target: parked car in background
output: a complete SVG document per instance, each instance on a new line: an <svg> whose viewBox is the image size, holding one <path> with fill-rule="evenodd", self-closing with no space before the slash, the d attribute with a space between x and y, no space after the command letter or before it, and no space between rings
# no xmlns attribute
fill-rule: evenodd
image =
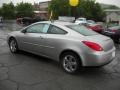
<svg viewBox="0 0 120 90"><path fill-rule="evenodd" d="M87 22L86 18L79 18L75 20L75 24L80 24L78 25L87 24Z"/></svg>
<svg viewBox="0 0 120 90"><path fill-rule="evenodd" d="M104 29L102 25L97 23L93 20L86 20L86 18L78 18L77 20L76 18L75 24L79 25L83 25L92 30L99 33L102 33Z"/></svg>
<svg viewBox="0 0 120 90"><path fill-rule="evenodd" d="M35 18L29 17L24 17L22 18L17 18L16 21L18 24L29 25L33 23L41 21L45 21L46 20L39 17L33 17Z"/></svg>
<svg viewBox="0 0 120 90"><path fill-rule="evenodd" d="M98 24L90 24L86 25L86 27L91 29L96 32L101 33L105 30L104 29L102 25Z"/></svg>
<svg viewBox="0 0 120 90"><path fill-rule="evenodd" d="M58 22L60 21L54 22L47 21L45 22L41 22L35 23L22 29L21 31L15 31L9 34L7 38L9 46L10 49L12 53L16 53L20 50L28 51L29 52L47 57L48 57L54 60L59 61L64 70L69 73L74 73L83 66L102 66L106 64L111 62L114 59L115 55L115 47L113 42L110 38L103 35L97 33L81 25L77 25L73 23L65 22Z"/></svg>
<svg viewBox="0 0 120 90"><path fill-rule="evenodd" d="M22 18L22 22L24 25L28 25L32 23L33 23L33 19L30 17L24 17Z"/></svg>
<svg viewBox="0 0 120 90"><path fill-rule="evenodd" d="M87 20L88 25L95 24L97 23L93 20Z"/></svg>
<svg viewBox="0 0 120 90"><path fill-rule="evenodd" d="M16 21L17 24L22 24L22 18L17 18Z"/></svg>
<svg viewBox="0 0 120 90"><path fill-rule="evenodd" d="M115 27L110 27L106 30L103 32L103 34L110 37L117 43L119 43L120 35L120 26L113 26Z"/></svg>
<svg viewBox="0 0 120 90"><path fill-rule="evenodd" d="M30 17L25 17L22 19L22 23L25 25L29 25L36 22L42 21L43 20L39 17L32 18Z"/></svg>

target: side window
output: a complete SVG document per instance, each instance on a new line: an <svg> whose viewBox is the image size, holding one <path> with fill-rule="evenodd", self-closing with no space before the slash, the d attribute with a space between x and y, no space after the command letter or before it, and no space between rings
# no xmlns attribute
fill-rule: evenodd
<svg viewBox="0 0 120 90"><path fill-rule="evenodd" d="M27 27L27 33L47 33L49 26L48 24L44 24L40 23L41 24L36 24L32 26L31 25L28 29Z"/></svg>
<svg viewBox="0 0 120 90"><path fill-rule="evenodd" d="M67 32L63 30L62 29L55 26L51 25L47 33L50 34L66 34Z"/></svg>
<svg viewBox="0 0 120 90"><path fill-rule="evenodd" d="M47 33L48 30L50 25L49 24L45 24L43 29L43 33Z"/></svg>

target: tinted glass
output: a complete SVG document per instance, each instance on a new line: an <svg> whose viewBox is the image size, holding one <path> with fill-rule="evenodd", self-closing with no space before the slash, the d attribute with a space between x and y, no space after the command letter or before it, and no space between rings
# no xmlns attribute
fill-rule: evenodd
<svg viewBox="0 0 120 90"><path fill-rule="evenodd" d="M67 25L67 27L81 34L87 36L96 35L99 34L95 32L90 29L87 28L83 26L77 25Z"/></svg>
<svg viewBox="0 0 120 90"><path fill-rule="evenodd" d="M55 26L51 25L47 33L50 34L66 34L67 32L63 30L62 29Z"/></svg>

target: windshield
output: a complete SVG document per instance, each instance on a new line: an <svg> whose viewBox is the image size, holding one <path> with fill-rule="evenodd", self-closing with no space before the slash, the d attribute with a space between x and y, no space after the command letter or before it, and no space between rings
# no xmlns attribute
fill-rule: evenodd
<svg viewBox="0 0 120 90"><path fill-rule="evenodd" d="M85 36L89 36L96 35L99 34L95 32L90 29L89 29L84 26L80 25L67 25L67 27Z"/></svg>
<svg viewBox="0 0 120 90"><path fill-rule="evenodd" d="M95 24L95 22L91 20L87 20L88 23L92 23Z"/></svg>

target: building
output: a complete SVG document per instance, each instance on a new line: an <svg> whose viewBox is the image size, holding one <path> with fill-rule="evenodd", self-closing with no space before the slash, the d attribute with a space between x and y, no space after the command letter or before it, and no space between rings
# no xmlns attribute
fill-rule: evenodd
<svg viewBox="0 0 120 90"><path fill-rule="evenodd" d="M105 10L106 14L106 21L107 23L112 22L119 23L120 26L120 9L107 9Z"/></svg>
<svg viewBox="0 0 120 90"><path fill-rule="evenodd" d="M44 19L47 19L48 17L48 7L50 3L50 1L48 1L44 2L34 3L34 5L33 5L35 9L34 14L35 12L35 16L39 16Z"/></svg>

